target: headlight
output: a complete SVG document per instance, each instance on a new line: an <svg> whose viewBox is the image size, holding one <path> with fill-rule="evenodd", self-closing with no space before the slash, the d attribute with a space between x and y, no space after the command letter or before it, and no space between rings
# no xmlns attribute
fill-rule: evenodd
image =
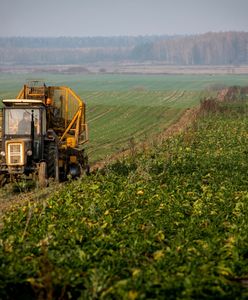
<svg viewBox="0 0 248 300"><path fill-rule="evenodd" d="M6 151L2 151L1 150L0 155L4 157L6 155L5 152Z"/></svg>
<svg viewBox="0 0 248 300"><path fill-rule="evenodd" d="M30 149L31 150L27 150L27 155L30 156L32 155L32 150Z"/></svg>

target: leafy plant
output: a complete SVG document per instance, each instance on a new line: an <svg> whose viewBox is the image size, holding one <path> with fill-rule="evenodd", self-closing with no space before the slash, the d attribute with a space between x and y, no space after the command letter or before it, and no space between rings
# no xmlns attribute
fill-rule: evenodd
<svg viewBox="0 0 248 300"><path fill-rule="evenodd" d="M247 136L248 123L245 110L238 113L228 114L223 110L204 116L187 132L143 152L138 151L132 156L107 167L104 172L67 184L62 192L57 192L49 199L25 206L5 216L5 225L0 234L0 296L5 299L11 299L18 294L18 298L57 299L165 299L244 299L248 297L246 285L248 270L248 240L247 231L248 227L247 158L248 141Z"/></svg>

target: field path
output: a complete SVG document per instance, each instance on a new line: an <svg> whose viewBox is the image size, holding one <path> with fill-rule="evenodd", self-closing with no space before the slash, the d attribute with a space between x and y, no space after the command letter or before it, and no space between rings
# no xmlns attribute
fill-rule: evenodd
<svg viewBox="0 0 248 300"><path fill-rule="evenodd" d="M142 149L150 147L152 143L165 140L172 136L184 131L196 120L199 112L199 106L196 107L188 109L186 109L178 120L167 128L165 131L158 135L156 137L149 141L144 143L144 142L137 145L134 146ZM115 154L111 156L108 159L95 163L91 168L92 171L96 171L97 169L101 169L105 167L109 163L127 156L131 153L132 149L129 149L122 151Z"/></svg>

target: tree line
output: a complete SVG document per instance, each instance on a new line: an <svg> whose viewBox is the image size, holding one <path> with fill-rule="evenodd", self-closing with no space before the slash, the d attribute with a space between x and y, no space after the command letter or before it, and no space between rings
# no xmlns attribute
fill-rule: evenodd
<svg viewBox="0 0 248 300"><path fill-rule="evenodd" d="M64 49L68 48L72 49L85 48L94 48L98 47L102 48L123 47L133 47L140 44L145 43L152 43L159 40L164 40L172 37L164 35L160 36L153 35L149 36L129 36L97 37L99 36L93 37L0 37L0 48L32 48L51 49L55 48Z"/></svg>
<svg viewBox="0 0 248 300"><path fill-rule="evenodd" d="M0 38L0 65L13 64L25 64L29 65L36 64L77 64L90 63L102 61L124 61L143 62L148 61L161 62L173 65L215 65L244 64L248 64L248 32L229 32L211 33L185 36L146 36L130 37L126 36L114 37L70 37L48 38L8 37L4 37Z"/></svg>

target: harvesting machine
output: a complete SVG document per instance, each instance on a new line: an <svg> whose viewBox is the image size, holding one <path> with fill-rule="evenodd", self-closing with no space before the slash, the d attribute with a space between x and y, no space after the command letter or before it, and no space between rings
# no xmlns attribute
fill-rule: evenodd
<svg viewBox="0 0 248 300"><path fill-rule="evenodd" d="M31 81L23 86L16 99L9 99L3 100L3 108L1 111L2 125L0 134L1 140L1 159L0 168L1 184L7 181L13 181L24 175L28 176L37 180L40 186L46 186L47 179L51 177L58 181L66 179L68 175L75 177L79 176L84 172L89 173L88 159L83 145L88 141L88 132L85 117L85 103L69 87L61 86L47 86L39 81Z"/></svg>

